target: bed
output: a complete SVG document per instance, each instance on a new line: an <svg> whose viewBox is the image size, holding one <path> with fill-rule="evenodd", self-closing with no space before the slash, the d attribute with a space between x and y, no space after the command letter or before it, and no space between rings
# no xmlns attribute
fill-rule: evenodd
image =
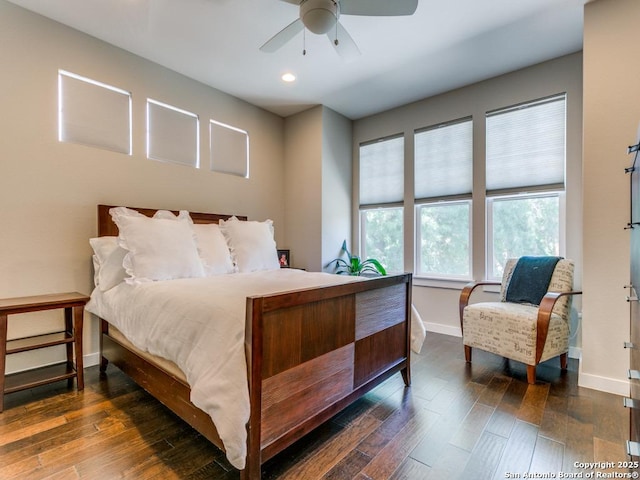
<svg viewBox="0 0 640 480"><path fill-rule="evenodd" d="M240 469L242 479L260 479L261 465L394 374L400 373L406 386L410 385L411 318L411 273L363 279L323 274L330 280L328 285L314 286L315 279L303 282L301 278L316 277L311 273L290 270L281 274L289 282L301 281L305 288L289 288L264 294L249 294L243 299L244 305L241 345L246 373L242 378L247 387L248 415L243 431L246 442L242 461L230 462ZM116 318L100 318L101 371L105 371L109 363L116 366L215 445L227 453L228 449L210 415L192 403L192 388L185 374L172 362L139 348L116 327ZM118 228L108 213L113 206L98 205L98 237L118 236ZM231 216L189 212L194 224L226 222ZM134 209L151 218L156 209ZM183 280L186 289L194 290L195 281ZM156 282L160 286L170 282Z"/></svg>

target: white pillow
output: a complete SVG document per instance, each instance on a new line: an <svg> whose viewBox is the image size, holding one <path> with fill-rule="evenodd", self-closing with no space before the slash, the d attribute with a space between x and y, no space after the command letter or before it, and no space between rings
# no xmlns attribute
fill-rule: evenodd
<svg viewBox="0 0 640 480"><path fill-rule="evenodd" d="M235 216L226 221L220 221L220 228L225 237L234 261L239 272L247 272L263 270L274 270L280 268L274 236L273 222L269 219L263 222L251 221L240 221Z"/></svg>
<svg viewBox="0 0 640 480"><path fill-rule="evenodd" d="M184 278L204 277L204 270L198 253L196 239L188 213L183 210L177 218L170 212L158 212L156 217L150 218L123 207L118 207L110 210L111 215L119 230L118 244L128 251L123 260L123 265L128 276L127 283Z"/></svg>
<svg viewBox="0 0 640 480"><path fill-rule="evenodd" d="M93 257L94 271L94 284L102 291L106 291L123 282L127 276L126 272L123 266L123 259L128 252L118 245L118 238L114 236L106 236L88 239L94 253Z"/></svg>
<svg viewBox="0 0 640 480"><path fill-rule="evenodd" d="M219 225L213 224L194 224L193 228L195 232L197 240L198 248L203 263L205 275L209 276L236 272L227 243L220 229Z"/></svg>

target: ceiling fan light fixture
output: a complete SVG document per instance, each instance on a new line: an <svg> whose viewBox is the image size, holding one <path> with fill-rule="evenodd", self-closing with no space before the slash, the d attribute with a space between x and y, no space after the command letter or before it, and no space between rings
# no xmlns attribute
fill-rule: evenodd
<svg viewBox="0 0 640 480"><path fill-rule="evenodd" d="M282 75L281 78L284 82L290 83L295 81L296 80L296 76L292 73L291 72L287 72Z"/></svg>
<svg viewBox="0 0 640 480"><path fill-rule="evenodd" d="M335 25L339 18L338 4L333 0L306 0L301 3L300 8L300 17L306 28L316 34L323 34L329 32Z"/></svg>

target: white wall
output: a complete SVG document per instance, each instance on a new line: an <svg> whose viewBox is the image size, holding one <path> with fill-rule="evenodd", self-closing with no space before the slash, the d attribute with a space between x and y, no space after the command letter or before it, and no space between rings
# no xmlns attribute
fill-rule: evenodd
<svg viewBox="0 0 640 480"><path fill-rule="evenodd" d="M576 53L417 102L354 122L354 172L358 172L358 147L360 143L382 137L400 133L405 134L405 176L405 205L413 205L413 130L473 115L474 121L474 171L484 172L485 132L485 112L562 92L567 92L567 112L566 235L566 257L576 261L575 287L580 288L582 268L582 174L582 54ZM429 330L459 336L458 300L462 283L440 282L436 288L434 283L414 278L413 300ZM475 175L473 199L473 276L476 281L485 277L484 175ZM408 207L405 211L405 269L413 272L414 230L414 210ZM357 218L357 181L354 181L354 218ZM575 349L580 347L579 331L572 341ZM574 332L578 329L577 313L574 311ZM357 236L358 225L355 221L353 235ZM579 310L580 304L578 300L575 305Z"/></svg>
<svg viewBox="0 0 640 480"><path fill-rule="evenodd" d="M257 220L274 219L278 243L284 242L284 180L283 119L242 101L112 46L0 0L0 107L0 247L0 298L75 290L89 294L92 287L91 253L88 241L97 232L96 205L100 203L242 214ZM145 104L147 96L199 114L201 126L201 151L203 163L208 161L208 119L212 118L247 130L250 136L251 178L247 179L145 159ZM133 156L57 141L57 69L63 69L131 91L133 95ZM9 336L14 337L37 332L43 328L54 330L60 315L43 316L35 325L27 322L28 316L9 317ZM61 349L10 356L8 367L9 372L64 358ZM86 315L84 348L89 362L97 360L98 344L97 322Z"/></svg>
<svg viewBox="0 0 640 480"><path fill-rule="evenodd" d="M598 0L585 5L584 39L584 195L583 354L579 384L596 388L604 383L610 391L628 395L627 370L629 366L628 350L623 349L623 342L629 340L629 306L624 298L629 293L622 287L629 282L629 261L630 241L629 232L623 229L629 220L629 179L623 169L631 164L632 157L626 154L626 147L637 142L637 132L640 121L640 66L637 61L639 50L637 21L640 17L640 3L635 0Z"/></svg>

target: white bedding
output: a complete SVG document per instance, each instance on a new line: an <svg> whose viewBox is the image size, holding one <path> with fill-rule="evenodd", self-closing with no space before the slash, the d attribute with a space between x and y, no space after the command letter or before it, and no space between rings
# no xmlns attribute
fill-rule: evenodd
<svg viewBox="0 0 640 480"><path fill-rule="evenodd" d="M353 277L288 269L232 274L201 278L180 279L133 284L122 283L106 292L95 289L86 309L113 324L139 349L173 361L184 373L191 388L191 402L210 415L224 444L228 460L235 468L244 469L246 453L246 424L249 418L249 398L244 345L245 307L247 297L296 289L338 284L362 280L362 277ZM412 349L419 351L424 339L424 326L416 311L412 308Z"/></svg>

